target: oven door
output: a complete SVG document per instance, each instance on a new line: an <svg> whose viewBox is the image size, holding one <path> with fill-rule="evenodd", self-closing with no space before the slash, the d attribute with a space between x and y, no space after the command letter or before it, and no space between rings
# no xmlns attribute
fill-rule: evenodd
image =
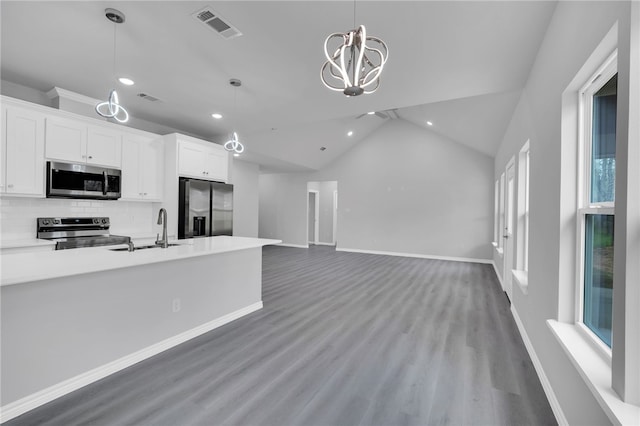
<svg viewBox="0 0 640 426"><path fill-rule="evenodd" d="M84 199L118 199L121 195L121 174L120 170L99 167L82 164L73 164L54 162L47 162L47 197L79 198Z"/></svg>

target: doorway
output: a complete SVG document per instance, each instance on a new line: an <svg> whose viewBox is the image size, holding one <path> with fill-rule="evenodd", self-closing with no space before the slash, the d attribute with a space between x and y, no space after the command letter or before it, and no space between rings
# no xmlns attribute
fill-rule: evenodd
<svg viewBox="0 0 640 426"><path fill-rule="evenodd" d="M308 244L318 244L319 240L319 191L309 189L308 192Z"/></svg>
<svg viewBox="0 0 640 426"><path fill-rule="evenodd" d="M511 301L512 297L512 278L514 243L513 235L515 183L515 160L513 157L507 165L506 172L506 187L504 204L505 218L504 229L503 233L504 243L503 252L504 256L503 275L504 290Z"/></svg>
<svg viewBox="0 0 640 426"><path fill-rule="evenodd" d="M337 204L338 192L337 181L311 181L307 183L307 222L308 244L336 246L337 238L337 227L338 215Z"/></svg>

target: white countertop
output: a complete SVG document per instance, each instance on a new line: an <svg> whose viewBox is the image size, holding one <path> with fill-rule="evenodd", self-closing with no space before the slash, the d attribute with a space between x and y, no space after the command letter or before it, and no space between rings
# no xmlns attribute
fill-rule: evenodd
<svg viewBox="0 0 640 426"><path fill-rule="evenodd" d="M240 237L218 236L214 237L169 241L181 245L165 248L151 248L132 252L124 251L113 251L109 249L127 246L113 246L42 252L8 254L2 255L1 264L1 280L0 285L4 286L61 277L142 265L221 253L260 247L280 243L280 240ZM137 246L142 245L137 238L135 242Z"/></svg>
<svg viewBox="0 0 640 426"><path fill-rule="evenodd" d="M55 246L56 242L50 240L40 239L33 237L35 238L20 238L16 239L8 238L4 238L0 239L0 249L11 248L34 247L43 247L48 246L52 247Z"/></svg>

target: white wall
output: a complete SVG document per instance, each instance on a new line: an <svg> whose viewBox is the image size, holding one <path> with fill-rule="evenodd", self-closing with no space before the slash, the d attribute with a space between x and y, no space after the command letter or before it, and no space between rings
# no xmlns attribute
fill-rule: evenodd
<svg viewBox="0 0 640 426"><path fill-rule="evenodd" d="M529 139L531 164L530 175L530 230L528 288L527 294L514 284L512 304L519 316L562 410L569 424L599 425L610 424L609 420L547 326L545 320L561 318L562 288L574 287L561 273L562 269L573 268L573 261L565 265L567 257L563 247L575 252L575 238L571 237L566 241L567 232L575 234L575 220L570 220L563 214L563 206L570 203L575 211L575 196L565 200L561 190L568 168L575 167L565 160L575 161L576 150L569 150L563 163L561 136L562 94L586 61L617 20L628 21L629 3L617 2L559 2L535 61L523 94L512 118L495 159L494 179L498 179L510 158L518 153L523 144ZM502 259L494 253L498 271L502 271ZM570 174L575 181L575 170L569 170ZM575 191L575 183L567 183Z"/></svg>
<svg viewBox="0 0 640 426"><path fill-rule="evenodd" d="M337 181L339 185L338 234L338 248L479 259L491 259L493 207L493 160L487 156L403 120L393 120L378 129L324 170L311 174L260 175L260 237L283 239L285 243L306 245L306 181Z"/></svg>
<svg viewBox="0 0 640 426"><path fill-rule="evenodd" d="M117 235L155 236L161 229L156 223L159 204L155 203L132 202L109 200L79 200L48 198L42 199L11 197L2 197L0 201L0 229L3 240L22 239L32 239L36 237L36 217L64 217L105 216L110 218L111 226L110 233Z"/></svg>
<svg viewBox="0 0 640 426"><path fill-rule="evenodd" d="M308 175L299 173L289 174L268 174L260 175L259 182L259 238L267 238L280 239L285 244L308 247L307 212L307 187Z"/></svg>
<svg viewBox="0 0 640 426"><path fill-rule="evenodd" d="M97 120L116 122L112 119L105 119L97 115L91 105L83 104L76 101L68 100L51 99L46 93L39 90L4 80L0 80L0 94L22 100L45 106L63 110L90 117ZM174 133L179 133L202 139L209 140L210 138L204 135L197 135L187 129L180 129L142 119L131 114L130 119L127 123L116 123L123 126L146 131L160 135L164 135ZM105 97L109 94L105 92Z"/></svg>
<svg viewBox="0 0 640 426"><path fill-rule="evenodd" d="M234 199L233 236L252 237L258 237L258 228L259 198L258 194L259 176L259 166L255 164L234 159L232 163L231 178L231 182L234 186Z"/></svg>

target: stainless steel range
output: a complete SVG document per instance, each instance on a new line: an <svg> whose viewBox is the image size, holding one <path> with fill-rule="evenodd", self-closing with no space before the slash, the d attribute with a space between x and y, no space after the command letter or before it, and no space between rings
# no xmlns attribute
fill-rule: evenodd
<svg viewBox="0 0 640 426"><path fill-rule="evenodd" d="M48 218L37 218L37 238L56 241L56 250L72 249L77 248L101 246L125 244L130 244L130 237L124 236L111 235L109 231L110 225L109 217L94 217L74 218L48 217Z"/></svg>

